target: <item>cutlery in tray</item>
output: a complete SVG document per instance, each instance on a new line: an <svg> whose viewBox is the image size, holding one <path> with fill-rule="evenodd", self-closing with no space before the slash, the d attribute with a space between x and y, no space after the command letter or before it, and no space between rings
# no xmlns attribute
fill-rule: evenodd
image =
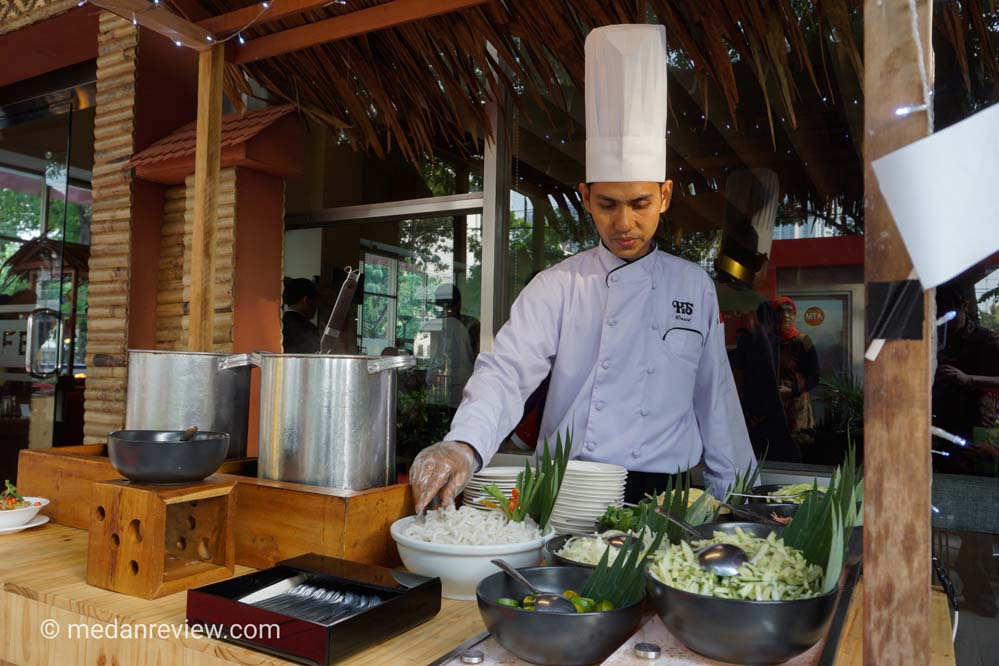
<svg viewBox="0 0 999 666"><path fill-rule="evenodd" d="M203 626L225 640L303 663L327 665L431 619L441 609L440 580L375 566L311 554L281 562L272 568L188 591L187 624Z"/></svg>

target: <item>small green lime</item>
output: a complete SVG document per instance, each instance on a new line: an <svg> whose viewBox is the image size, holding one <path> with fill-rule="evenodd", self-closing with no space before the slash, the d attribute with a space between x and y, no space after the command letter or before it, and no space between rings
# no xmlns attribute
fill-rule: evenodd
<svg viewBox="0 0 999 666"><path fill-rule="evenodd" d="M607 600L602 600L597 606L597 611L601 612L615 610L615 605L611 602Z"/></svg>
<svg viewBox="0 0 999 666"><path fill-rule="evenodd" d="M506 606L515 608L519 608L520 604L517 600L509 598L500 598L496 600L498 604Z"/></svg>

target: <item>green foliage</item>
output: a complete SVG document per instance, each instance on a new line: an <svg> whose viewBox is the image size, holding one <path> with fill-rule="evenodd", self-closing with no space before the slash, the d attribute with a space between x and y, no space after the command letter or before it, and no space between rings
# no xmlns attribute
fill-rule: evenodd
<svg viewBox="0 0 999 666"><path fill-rule="evenodd" d="M817 481L789 525L784 530L782 536L785 544L801 550L808 563L820 566L825 572L824 591L831 591L839 580L853 528L858 522L862 510L863 494L863 483L856 465L856 452L851 441L844 463L835 470L826 493L819 493Z"/></svg>
<svg viewBox="0 0 999 666"><path fill-rule="evenodd" d="M543 453L538 462L536 471L525 461L525 470L518 474L515 492L511 502L494 483L486 487L485 491L499 503L501 509L508 519L519 522L529 515L544 533L547 529L569 460L572 437L571 432L567 432L564 447L561 434L558 434L554 457L552 457L547 438L544 443Z"/></svg>
<svg viewBox="0 0 999 666"><path fill-rule="evenodd" d="M641 536L630 535L623 548L627 556L618 556L613 565L608 566L610 548L606 549L599 563L583 585L582 595L589 598L610 601L617 608L628 606L638 602L642 597L645 587L645 571L647 562L658 549L666 535L666 531L662 529L655 532L655 537L651 547L648 551L643 552Z"/></svg>
<svg viewBox="0 0 999 666"><path fill-rule="evenodd" d="M745 497L734 496L737 494L751 493L756 486L762 464L766 457L766 450L758 463L751 462L746 469L737 473L734 483L725 500L726 502L735 506L740 506L745 503L746 499Z"/></svg>

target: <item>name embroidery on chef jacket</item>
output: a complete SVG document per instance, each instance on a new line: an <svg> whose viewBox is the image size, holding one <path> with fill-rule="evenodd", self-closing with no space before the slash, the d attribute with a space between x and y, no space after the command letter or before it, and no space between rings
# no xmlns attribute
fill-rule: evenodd
<svg viewBox="0 0 999 666"><path fill-rule="evenodd" d="M675 311L675 319L684 322L691 322L694 311L694 304L688 301L672 300L672 306Z"/></svg>

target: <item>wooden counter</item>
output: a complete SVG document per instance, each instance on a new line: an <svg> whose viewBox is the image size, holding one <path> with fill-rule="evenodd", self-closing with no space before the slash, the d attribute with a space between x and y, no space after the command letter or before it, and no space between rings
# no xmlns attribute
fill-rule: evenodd
<svg viewBox="0 0 999 666"><path fill-rule="evenodd" d="M186 593L179 593L149 601L92 587L85 583L87 531L50 524L0 538L0 663L27 666L62 664L136 666L152 665L219 666L234 664L258 666L285 665L289 662L217 640L184 635ZM458 602L445 599L440 614L433 620L342 662L341 666L418 666L433 662L467 640L485 631L474 602ZM844 638L834 666L862 665L862 592L856 590L844 630ZM934 593L931 666L955 666L945 599L941 593ZM118 637L69 638L70 624L83 624L112 634L117 626ZM42 637L47 619L59 624L60 636L54 640ZM121 628L128 625L134 634L153 631L153 638L127 638ZM158 627L165 627L172 634L161 638ZM237 575L252 571L237 565ZM717 663L704 659L704 665ZM519 663L503 659L504 664Z"/></svg>

